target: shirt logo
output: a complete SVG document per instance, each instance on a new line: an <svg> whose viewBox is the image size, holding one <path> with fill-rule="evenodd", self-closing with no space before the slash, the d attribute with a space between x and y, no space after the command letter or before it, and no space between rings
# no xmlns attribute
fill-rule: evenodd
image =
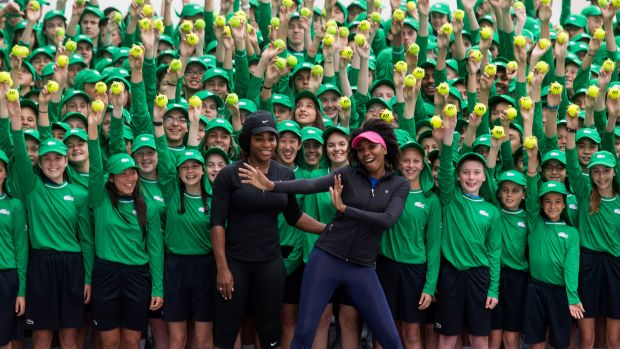
<svg viewBox="0 0 620 349"><path fill-rule="evenodd" d="M34 325L34 321L30 319L27 319L26 322L26 324L30 325Z"/></svg>
<svg viewBox="0 0 620 349"><path fill-rule="evenodd" d="M10 216L11 214L11 212L9 210L5 209L0 209L0 214Z"/></svg>
<svg viewBox="0 0 620 349"><path fill-rule="evenodd" d="M198 210L199 212L203 212L204 213L205 212L205 208L203 207L199 207Z"/></svg>
<svg viewBox="0 0 620 349"><path fill-rule="evenodd" d="M520 222L517 223L517 226L524 228L526 228L526 226L525 222L520 221Z"/></svg>
<svg viewBox="0 0 620 349"><path fill-rule="evenodd" d="M157 195L153 196L153 199L160 202L164 202L164 199L161 197Z"/></svg>
<svg viewBox="0 0 620 349"><path fill-rule="evenodd" d="M132 210L132 212L134 215L138 215L137 214L136 210Z"/></svg>
<svg viewBox="0 0 620 349"><path fill-rule="evenodd" d="M69 195L67 195L63 197L63 200L66 201L74 201L74 197Z"/></svg>
<svg viewBox="0 0 620 349"><path fill-rule="evenodd" d="M486 216L484 217L489 217L489 213L484 210L480 210L479 213L481 215Z"/></svg>
<svg viewBox="0 0 620 349"><path fill-rule="evenodd" d="M421 202L415 202L414 206L417 207L421 208L425 208L425 204Z"/></svg>
<svg viewBox="0 0 620 349"><path fill-rule="evenodd" d="M620 209L614 209L614 213L616 214L620 214Z"/></svg>
<svg viewBox="0 0 620 349"><path fill-rule="evenodd" d="M568 238L568 234L564 233L566 232L561 232L557 234L559 235L558 236L562 238L566 239Z"/></svg>
<svg viewBox="0 0 620 349"><path fill-rule="evenodd" d="M573 210L577 210L578 209L577 205L573 204L569 204L569 209Z"/></svg>
<svg viewBox="0 0 620 349"><path fill-rule="evenodd" d="M385 191L385 194L388 194L389 192L389 191L387 188Z"/></svg>

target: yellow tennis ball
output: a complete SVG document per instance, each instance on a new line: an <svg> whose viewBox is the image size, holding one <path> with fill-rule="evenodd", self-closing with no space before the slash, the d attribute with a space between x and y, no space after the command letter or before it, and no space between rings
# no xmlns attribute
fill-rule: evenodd
<svg viewBox="0 0 620 349"><path fill-rule="evenodd" d="M286 59L285 59L281 57L277 57L274 63L274 64L279 70L283 70L285 69L287 64Z"/></svg>
<svg viewBox="0 0 620 349"><path fill-rule="evenodd" d="M187 43L191 46L196 46L199 42L199 38L197 34L193 33L188 33L190 34L187 34L185 39Z"/></svg>
<svg viewBox="0 0 620 349"><path fill-rule="evenodd" d="M150 30L151 26L151 22L149 18L144 18L139 21L139 25L140 29L146 31Z"/></svg>
<svg viewBox="0 0 620 349"><path fill-rule="evenodd" d="M494 32L492 28L486 26L482 28L480 32L480 35L483 40L487 40L490 38L492 38Z"/></svg>
<svg viewBox="0 0 620 349"><path fill-rule="evenodd" d="M556 82L553 82L550 86L549 91L551 94L556 95L560 95L563 91L563 87L560 83Z"/></svg>
<svg viewBox="0 0 620 349"><path fill-rule="evenodd" d="M551 0L540 0L540 4L543 5L549 5L551 4Z"/></svg>
<svg viewBox="0 0 620 349"><path fill-rule="evenodd" d="M338 33L341 38L347 38L349 35L349 29L346 27L341 27L340 29L339 27Z"/></svg>
<svg viewBox="0 0 620 349"><path fill-rule="evenodd" d="M39 2L35 0L30 0L29 3L33 11L38 11L40 8L40 4Z"/></svg>
<svg viewBox="0 0 620 349"><path fill-rule="evenodd" d="M449 94L449 86L447 83L443 82L437 86L437 93L438 93L443 96L445 96Z"/></svg>
<svg viewBox="0 0 620 349"><path fill-rule="evenodd" d="M569 36L567 32L563 31L557 35L556 41L557 40L559 44L563 44L569 41Z"/></svg>
<svg viewBox="0 0 620 349"><path fill-rule="evenodd" d="M133 57L137 58L141 55L143 54L143 50L140 46L136 45L133 45L131 49L130 48L130 53Z"/></svg>
<svg viewBox="0 0 620 349"><path fill-rule="evenodd" d="M451 35L453 31L453 27L452 24L448 23L444 23L441 28L441 32L447 36L449 36Z"/></svg>
<svg viewBox="0 0 620 349"><path fill-rule="evenodd" d="M491 131L491 133L492 137L496 139L500 139L505 136L505 131L504 127L500 126L495 126Z"/></svg>
<svg viewBox="0 0 620 349"><path fill-rule="evenodd" d="M295 67L297 65L298 61L298 59L293 55L288 55L286 59L286 65L291 68Z"/></svg>
<svg viewBox="0 0 620 349"><path fill-rule="evenodd" d="M274 48L279 49L283 48L282 49L286 47L284 40L280 39L275 39L273 43Z"/></svg>
<svg viewBox="0 0 620 349"><path fill-rule="evenodd" d="M406 76L404 80L404 85L407 87L412 87L416 85L417 81L416 77L413 75L410 74Z"/></svg>
<svg viewBox="0 0 620 349"><path fill-rule="evenodd" d="M425 76L425 71L423 68L419 67L418 67L414 69L413 74L416 79L420 80L424 78Z"/></svg>
<svg viewBox="0 0 620 349"><path fill-rule="evenodd" d="M463 10L458 9L456 10L455 10L453 15L456 20L461 21L464 19L464 14L465 14Z"/></svg>
<svg viewBox="0 0 620 349"><path fill-rule="evenodd" d="M322 76L324 71L323 67L320 65L315 65L311 70L311 74L314 76Z"/></svg>
<svg viewBox="0 0 620 349"><path fill-rule="evenodd" d="M229 21L229 25L233 28L238 28L240 25L241 27L241 20L239 17L235 16L232 16Z"/></svg>
<svg viewBox="0 0 620 349"><path fill-rule="evenodd" d="M229 105L233 106L238 104L238 99L239 101L238 95L235 93L230 93L226 96L226 100L225 101L227 105Z"/></svg>
<svg viewBox="0 0 620 349"><path fill-rule="evenodd" d="M6 94L7 101L10 102L14 102L19 100L19 94L18 90L14 89L9 89Z"/></svg>
<svg viewBox="0 0 620 349"><path fill-rule="evenodd" d="M406 72L408 67L406 62L402 61L398 61L394 66L395 70L400 73L404 73Z"/></svg>
<svg viewBox="0 0 620 349"><path fill-rule="evenodd" d="M612 72L615 68L615 62L610 59L608 59L603 62L603 68L605 72Z"/></svg>
<svg viewBox="0 0 620 349"><path fill-rule="evenodd" d="M58 37L64 37L65 35L65 29L61 27L58 27L55 31L55 36Z"/></svg>
<svg viewBox="0 0 620 349"><path fill-rule="evenodd" d="M143 5L145 2L145 0L134 0L137 5Z"/></svg>
<svg viewBox="0 0 620 349"><path fill-rule="evenodd" d="M270 25L275 28L279 28L280 26L280 19L277 17L272 17L270 21Z"/></svg>
<svg viewBox="0 0 620 349"><path fill-rule="evenodd" d="M599 93L599 89L598 87L594 85L590 85L587 90L587 95L590 97L594 98L598 97Z"/></svg>
<svg viewBox="0 0 620 349"><path fill-rule="evenodd" d="M358 26L358 30L362 31L363 32L367 32L370 30L371 26L370 22L367 20L361 20Z"/></svg>
<svg viewBox="0 0 620 349"><path fill-rule="evenodd" d="M59 85L56 81L52 80L49 80L46 85L48 93L54 93L58 91L59 89Z"/></svg>
<svg viewBox="0 0 620 349"><path fill-rule="evenodd" d="M549 64L543 61L540 61L536 63L535 68L538 71L543 74L546 74L549 70Z"/></svg>
<svg viewBox="0 0 620 349"><path fill-rule="evenodd" d="M551 46L551 43L549 39L543 38L539 40L538 44L541 49L546 49Z"/></svg>
<svg viewBox="0 0 620 349"><path fill-rule="evenodd" d="M605 39L606 34L605 30L601 28L597 28L594 33L593 35L596 39L601 40L601 41Z"/></svg>
<svg viewBox="0 0 620 349"><path fill-rule="evenodd" d="M487 106L482 103L476 103L474 107L474 114L480 117L484 116L487 110Z"/></svg>
<svg viewBox="0 0 620 349"><path fill-rule="evenodd" d="M381 23L382 20L381 15L381 14L377 12L373 12L370 16L371 20L376 23Z"/></svg>
<svg viewBox="0 0 620 349"><path fill-rule="evenodd" d="M95 84L95 89L96 93L102 95L106 93L107 91L107 85L103 82L100 81Z"/></svg>
<svg viewBox="0 0 620 349"><path fill-rule="evenodd" d="M526 136L523 143L524 148L530 150L534 149L537 145L537 138L534 136Z"/></svg>
<svg viewBox="0 0 620 349"><path fill-rule="evenodd" d="M67 40L65 44L65 47L68 52L75 52L77 48L77 44L75 41L71 40Z"/></svg>
<svg viewBox="0 0 620 349"><path fill-rule="evenodd" d="M91 104L91 110L94 112L100 112L104 110L105 109L105 105L102 101L97 99L98 100L94 100Z"/></svg>
<svg viewBox="0 0 620 349"><path fill-rule="evenodd" d="M162 94L158 94L155 99L155 103L159 108L163 108L167 106L168 102L168 99L166 95Z"/></svg>
<svg viewBox="0 0 620 349"><path fill-rule="evenodd" d="M458 112L457 107L453 104L447 104L444 106L443 113L445 117L454 117L456 116Z"/></svg>
<svg viewBox="0 0 620 349"><path fill-rule="evenodd" d="M567 108L566 113L568 117L573 118L578 117L579 113L580 113L581 109L578 105L574 104L570 104Z"/></svg>
<svg viewBox="0 0 620 349"><path fill-rule="evenodd" d="M161 34L163 34L165 27L162 19L161 18L157 18L153 20L153 27Z"/></svg>
<svg viewBox="0 0 620 349"><path fill-rule="evenodd" d="M599 7L604 8L606 8L609 4L610 3L606 0L598 0L598 3Z"/></svg>
<svg viewBox="0 0 620 349"><path fill-rule="evenodd" d="M521 35L516 35L513 41L513 43L514 45L520 47L524 47L526 46L527 42L525 37Z"/></svg>
<svg viewBox="0 0 620 349"><path fill-rule="evenodd" d="M206 22L201 17L194 22L194 28L198 30L204 30L206 26Z"/></svg>
<svg viewBox="0 0 620 349"><path fill-rule="evenodd" d="M515 61L511 61L506 64L506 68L511 71L516 71L518 68L518 63Z"/></svg>
<svg viewBox="0 0 620 349"><path fill-rule="evenodd" d="M378 9L382 7L382 1L380 0L375 0L374 2L374 6L377 10Z"/></svg>
<svg viewBox="0 0 620 349"><path fill-rule="evenodd" d="M63 68L68 65L69 61L69 60L68 56L64 55L60 55L57 57L56 64L61 68Z"/></svg>
<svg viewBox="0 0 620 349"><path fill-rule="evenodd" d="M226 24L226 19L224 16L220 15L216 16L216 17L214 21L215 26L220 27L218 28L223 28Z"/></svg>
<svg viewBox="0 0 620 349"><path fill-rule="evenodd" d="M323 45L327 47L331 47L333 44L335 40L334 36L329 34L326 34L323 39Z"/></svg>
<svg viewBox="0 0 620 349"><path fill-rule="evenodd" d="M413 43L409 45L407 49L407 53L411 55L416 55L420 52L420 48L418 44L414 43Z"/></svg>
<svg viewBox="0 0 620 349"><path fill-rule="evenodd" d="M443 121L439 115L433 115L429 121L432 127L435 129L441 128L443 125Z"/></svg>
<svg viewBox="0 0 620 349"><path fill-rule="evenodd" d="M616 8L620 8L620 0L612 0L611 2L612 6L614 6Z"/></svg>
<svg viewBox="0 0 620 349"><path fill-rule="evenodd" d="M188 20L184 20L180 25L180 28L183 32L188 33L192 31L193 29L193 25L192 21Z"/></svg>
<svg viewBox="0 0 620 349"><path fill-rule="evenodd" d="M339 101L341 108L347 110L345 109L349 109L351 106L351 102L350 98L346 96L342 96Z"/></svg>
<svg viewBox="0 0 620 349"><path fill-rule="evenodd" d="M1 71L3 72L0 72L0 83L5 83L10 81L11 79L10 73L5 71Z"/></svg>
<svg viewBox="0 0 620 349"><path fill-rule="evenodd" d="M405 12L399 9L396 9L393 13L393 17L392 15L393 20L397 21L401 21L404 20L405 16Z"/></svg>
<svg viewBox="0 0 620 349"><path fill-rule="evenodd" d="M177 72L181 70L182 66L182 62L178 59L174 59L170 61L169 67L170 71L175 72Z"/></svg>
<svg viewBox="0 0 620 349"><path fill-rule="evenodd" d="M192 96L188 101L189 106L196 108L200 108L202 105L202 100L197 96Z"/></svg>
<svg viewBox="0 0 620 349"><path fill-rule="evenodd" d="M347 46L343 48L340 53L341 57L342 57L349 60L353 57L353 51L351 47Z"/></svg>
<svg viewBox="0 0 620 349"><path fill-rule="evenodd" d="M312 12L309 8L305 7L302 7L300 11L300 15L303 17L310 18L312 16Z"/></svg>
<svg viewBox="0 0 620 349"><path fill-rule="evenodd" d="M86 2L86 0L76 0L76 4L79 6L83 6Z"/></svg>
<svg viewBox="0 0 620 349"><path fill-rule="evenodd" d="M154 11L153 6L149 4L145 4L143 7L142 12L146 17L150 17L152 16Z"/></svg>
<svg viewBox="0 0 620 349"><path fill-rule="evenodd" d="M523 109L528 110L532 108L533 103L532 99L528 96L524 96L519 99L519 106Z"/></svg>
<svg viewBox="0 0 620 349"><path fill-rule="evenodd" d="M327 27L326 30L326 34L334 36L335 35L338 33L338 28L336 27Z"/></svg>
<svg viewBox="0 0 620 349"><path fill-rule="evenodd" d="M327 20L326 27L338 27L338 26L337 22L333 19L332 19L328 21Z"/></svg>
<svg viewBox="0 0 620 349"><path fill-rule="evenodd" d="M608 90L608 98L615 100L619 98L620 96L620 87L619 89L616 85Z"/></svg>
<svg viewBox="0 0 620 349"><path fill-rule="evenodd" d="M123 83L116 81L114 82L113 82L110 88L111 92L115 95L119 95L124 92L125 88L123 84Z"/></svg>
<svg viewBox="0 0 620 349"><path fill-rule="evenodd" d="M515 1L513 4L513 8L516 10L524 9L525 7L524 3L520 1Z"/></svg>
<svg viewBox="0 0 620 349"><path fill-rule="evenodd" d="M394 120L393 112L388 109L384 109L380 114L379 117L386 122L391 124Z"/></svg>
<svg viewBox="0 0 620 349"><path fill-rule="evenodd" d="M361 34L357 34L354 39L355 42L358 47L361 47L365 45L366 41L366 40L365 36Z"/></svg>
<svg viewBox="0 0 620 349"><path fill-rule="evenodd" d="M470 54L474 59L477 62L481 62L482 58L482 54L480 50L476 49L472 49L470 52Z"/></svg>
<svg viewBox="0 0 620 349"><path fill-rule="evenodd" d="M490 77L494 77L496 75L497 71L497 67L493 64L490 64L486 65L484 70L486 74Z"/></svg>
<svg viewBox="0 0 620 349"><path fill-rule="evenodd" d="M518 113L516 109L512 107L507 107L509 108L505 109L505 116L507 120L514 120L517 116Z"/></svg>
<svg viewBox="0 0 620 349"><path fill-rule="evenodd" d="M119 24L122 22L123 18L122 14L120 12L116 11L114 12L114 16L113 18L116 23Z"/></svg>
<svg viewBox="0 0 620 349"><path fill-rule="evenodd" d="M406 4L407 10L412 11L416 10L417 6L415 2L411 1L408 1Z"/></svg>

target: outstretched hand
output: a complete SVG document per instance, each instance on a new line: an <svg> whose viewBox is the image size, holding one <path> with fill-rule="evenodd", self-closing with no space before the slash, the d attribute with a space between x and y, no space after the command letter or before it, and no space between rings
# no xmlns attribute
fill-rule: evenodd
<svg viewBox="0 0 620 349"><path fill-rule="evenodd" d="M274 183L267 178L264 173L257 168L252 167L249 163L243 163L243 167L239 167L239 176L241 179L241 183L246 184L250 184L260 190L268 191L272 191L275 187Z"/></svg>
<svg viewBox="0 0 620 349"><path fill-rule="evenodd" d="M346 210L347 206L343 203L342 198L343 187L341 177L339 174L334 177L334 185L330 188L330 192L333 206L342 214Z"/></svg>

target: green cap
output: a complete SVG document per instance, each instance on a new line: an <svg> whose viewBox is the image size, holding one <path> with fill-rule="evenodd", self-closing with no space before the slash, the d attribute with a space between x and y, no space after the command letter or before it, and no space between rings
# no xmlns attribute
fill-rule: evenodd
<svg viewBox="0 0 620 349"><path fill-rule="evenodd" d="M504 172L499 176L498 181L498 185L505 181L509 181L522 186L526 186L526 179L524 175L520 172L513 170L509 170L505 172Z"/></svg>
<svg viewBox="0 0 620 349"><path fill-rule="evenodd" d="M335 93L339 96L343 95L342 94L339 88L335 85L330 83L327 83L320 86L316 93L316 96L320 96L324 93L330 91L334 92Z"/></svg>
<svg viewBox="0 0 620 349"><path fill-rule="evenodd" d="M403 151L408 148L413 148L419 151L423 156L425 155L425 151L423 147L418 143L414 141L409 141L401 145L400 146L400 150Z"/></svg>
<svg viewBox="0 0 620 349"><path fill-rule="evenodd" d="M204 160L208 161L209 156L212 154L217 154L223 157L226 163L229 163L230 161L228 154L221 148L216 146L209 148L205 151L204 156Z"/></svg>
<svg viewBox="0 0 620 349"><path fill-rule="evenodd" d="M567 17L563 24L562 24L564 27L571 26L579 28L583 28L585 29L587 25L587 18L584 16L580 14L571 14L571 15Z"/></svg>
<svg viewBox="0 0 620 349"><path fill-rule="evenodd" d="M290 99L287 95L281 94L274 94L272 97L272 104L278 104L286 107L292 110L294 106Z"/></svg>
<svg viewBox="0 0 620 349"><path fill-rule="evenodd" d="M549 161L554 160L559 162L564 165L566 165L566 157L565 153L559 150L553 150L546 153L545 153L543 157L541 162L541 166L544 166L545 163Z"/></svg>
<svg viewBox="0 0 620 349"><path fill-rule="evenodd" d="M552 181L547 181L542 183L540 186L539 191L539 195L537 196L541 197L549 193L557 193L566 196L568 193L564 184L557 181L550 180Z"/></svg>
<svg viewBox="0 0 620 349"><path fill-rule="evenodd" d="M483 134L485 135L481 135L476 138L473 144L473 149L477 148L479 146L486 146L490 148L491 146L491 136L488 134Z"/></svg>
<svg viewBox="0 0 620 349"><path fill-rule="evenodd" d="M220 77L224 79L227 83L230 89L231 85L231 82L230 77L228 73L222 69L218 68L214 68L209 70L203 75L203 82L207 82L208 80L216 77Z"/></svg>
<svg viewBox="0 0 620 349"><path fill-rule="evenodd" d="M37 102L31 99L26 98L22 98L20 101L20 104L22 108L31 108L35 113L37 116L39 113L39 106Z"/></svg>
<svg viewBox="0 0 620 349"><path fill-rule="evenodd" d="M340 125L328 125L323 131L323 138L326 142L327 140L331 134L336 133L340 133L344 135L345 136L350 136L350 129Z"/></svg>
<svg viewBox="0 0 620 349"><path fill-rule="evenodd" d="M157 149L155 141L154 136L150 134L141 134L134 138L134 139L131 150L133 154L134 153L140 149L144 147L150 148L154 150L158 150Z"/></svg>
<svg viewBox="0 0 620 349"><path fill-rule="evenodd" d="M64 14L64 11L56 10L47 11L44 17L44 23L52 18L58 17L62 18L66 23L66 18Z"/></svg>
<svg viewBox="0 0 620 349"><path fill-rule="evenodd" d="M591 140L597 144L601 144L601 140L600 136L596 130L591 128L582 128L577 131L576 136L576 142L578 142L583 139L587 138Z"/></svg>
<svg viewBox="0 0 620 349"><path fill-rule="evenodd" d="M458 159L456 168L458 169L464 161L469 160L473 160L481 162L484 165L485 169L487 165L486 163L486 159L480 154L473 152L468 152L461 155Z"/></svg>
<svg viewBox="0 0 620 349"><path fill-rule="evenodd" d="M615 127L614 132L615 137L619 137L620 139L620 127Z"/></svg>
<svg viewBox="0 0 620 349"><path fill-rule="evenodd" d="M220 96L211 92L206 90L203 90L198 92L194 95L202 100L208 99L212 99L215 101L218 108L222 107L224 103Z"/></svg>
<svg viewBox="0 0 620 349"><path fill-rule="evenodd" d="M280 134L284 132L291 132L298 136L300 139L302 138L301 129L298 123L294 121L290 120L286 120L277 124L276 128L279 135Z"/></svg>
<svg viewBox="0 0 620 349"><path fill-rule="evenodd" d="M178 154L176 160L176 167L180 167L182 165L186 162L191 160L196 161L201 164L204 165L204 159L202 155L198 150L194 149L186 149Z"/></svg>
<svg viewBox="0 0 620 349"><path fill-rule="evenodd" d="M322 131L319 129L315 127L308 126L301 129L301 136L302 142L305 142L309 140L314 140L321 144L323 144L324 143Z"/></svg>
<svg viewBox="0 0 620 349"><path fill-rule="evenodd" d="M600 165L607 167L615 168L617 162L615 156L611 153L607 151L599 151L593 154L587 167L590 169L595 166Z"/></svg>
<svg viewBox="0 0 620 349"><path fill-rule="evenodd" d="M450 19L451 12L448 4L442 2L438 2L434 4L433 4L430 9L430 13L438 13L443 14L448 16L448 19Z"/></svg>
<svg viewBox="0 0 620 349"><path fill-rule="evenodd" d="M203 14L205 12L204 11L203 7L197 4L188 4L184 6L183 7L179 17L183 17L182 18L192 17Z"/></svg>
<svg viewBox="0 0 620 349"><path fill-rule="evenodd" d="M37 141L38 142L40 142L40 134L38 130L34 129L25 129L24 132L24 136L26 137L30 137Z"/></svg>
<svg viewBox="0 0 620 349"><path fill-rule="evenodd" d="M419 28L419 22L413 18L409 17L406 17L403 21L403 25L409 26L409 27L413 28L417 32Z"/></svg>
<svg viewBox="0 0 620 349"><path fill-rule="evenodd" d="M71 54L69 58L69 65L78 64L83 65L81 66L86 67L88 66L81 55L77 54Z"/></svg>
<svg viewBox="0 0 620 349"><path fill-rule="evenodd" d="M307 62L300 62L302 63L298 63L294 68L291 74L292 77L294 77L299 71L304 70L310 70L315 66L311 63Z"/></svg>
<svg viewBox="0 0 620 349"><path fill-rule="evenodd" d="M76 43L84 42L88 43L92 46L94 46L94 44L91 38L87 35L83 34L79 34L74 39Z"/></svg>
<svg viewBox="0 0 620 349"><path fill-rule="evenodd" d="M374 81L370 87L369 92L370 95L372 95L373 91L380 86L385 85L386 85L392 89L393 90L395 90L395 85L392 79L378 79Z"/></svg>
<svg viewBox="0 0 620 349"><path fill-rule="evenodd" d="M103 78L100 73L96 70L92 69L84 69L77 73L74 79L74 88L79 90L83 90L84 84L89 83L94 84L103 80Z"/></svg>
<svg viewBox="0 0 620 349"><path fill-rule="evenodd" d="M205 73L208 68L209 68L203 59L202 59L198 57L191 57L190 59L189 57L188 63L185 65L188 66L192 64L200 65L201 67L205 69ZM203 81L205 81L204 78Z"/></svg>
<svg viewBox="0 0 620 349"><path fill-rule="evenodd" d="M49 153L56 153L66 157L67 151L66 146L61 142L52 138L50 138L40 143L39 152L38 150L39 157Z"/></svg>
<svg viewBox="0 0 620 349"><path fill-rule="evenodd" d="M168 104L166 114L174 110L179 110L186 117L188 117L188 107L187 103L183 100L180 101L175 103L172 103Z"/></svg>
<svg viewBox="0 0 620 349"><path fill-rule="evenodd" d="M86 6L83 11L82 16L82 18L85 14L90 13L94 15L100 19L100 20L105 18L105 14L97 7L91 6Z"/></svg>
<svg viewBox="0 0 620 349"><path fill-rule="evenodd" d="M69 132L71 129L70 125L64 122L53 122L51 128L52 126L52 130L55 129L61 129L65 131L65 132ZM38 135L38 130L37 133Z"/></svg>
<svg viewBox="0 0 620 349"><path fill-rule="evenodd" d="M41 75L41 77L44 77L53 75L55 71L55 63L53 62L49 62L51 63L46 64L42 70ZM74 79L74 87L75 85L75 77Z"/></svg>
<svg viewBox="0 0 620 349"><path fill-rule="evenodd" d="M64 115L62 119L63 122L67 122L67 120L72 119L78 119L84 123L86 126L88 123L87 117L83 114L79 112L69 112Z"/></svg>
<svg viewBox="0 0 620 349"><path fill-rule="evenodd" d="M223 118L214 118L208 122L207 126L205 129L205 133L208 132L213 129L217 128L221 128L231 134L233 133L233 128L230 122L227 120Z"/></svg>
<svg viewBox="0 0 620 349"><path fill-rule="evenodd" d="M370 99L366 102L366 106L367 110L372 104L378 103L381 104L391 111L393 110L392 108L392 104L388 101L382 98L378 97L375 97Z"/></svg>
<svg viewBox="0 0 620 349"><path fill-rule="evenodd" d="M246 99L239 99L238 103L239 107L240 110L244 110L251 114L252 113L258 110L257 106L256 105L252 100Z"/></svg>
<svg viewBox="0 0 620 349"><path fill-rule="evenodd" d="M90 103L90 96L83 91L82 90L72 89L68 89L64 94L62 98L61 104L63 105L65 104L71 99L75 97L81 97L85 99L87 103Z"/></svg>
<svg viewBox="0 0 620 349"><path fill-rule="evenodd" d="M88 136L85 130L81 129L72 129L65 133L63 140L63 143L66 143L70 137L76 137L84 141L88 141Z"/></svg>
<svg viewBox="0 0 620 349"><path fill-rule="evenodd" d="M139 168L132 157L125 153L118 153L120 154L115 154L109 157L107 164L109 173L115 175L123 173L126 170L132 168L138 170Z"/></svg>
<svg viewBox="0 0 620 349"><path fill-rule="evenodd" d="M126 141L133 141L134 139L133 132L132 128L128 125L123 125L123 139Z"/></svg>
<svg viewBox="0 0 620 349"><path fill-rule="evenodd" d="M27 60L30 61L35 57L40 54L42 54L48 57L49 59L54 60L54 54L50 51L50 47L48 46L44 46L33 50L28 57Z"/></svg>
<svg viewBox="0 0 620 349"><path fill-rule="evenodd" d="M594 6L590 5L590 6L585 7L581 12L582 15L586 17L593 16L602 16L602 12L600 8L598 6Z"/></svg>

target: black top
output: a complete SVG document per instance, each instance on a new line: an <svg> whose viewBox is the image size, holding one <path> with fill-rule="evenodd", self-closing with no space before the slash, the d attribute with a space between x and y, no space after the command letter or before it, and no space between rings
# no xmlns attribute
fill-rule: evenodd
<svg viewBox="0 0 620 349"><path fill-rule="evenodd" d="M327 225L324 231L316 243L317 247L341 259L365 266L373 265L376 260L382 233L396 223L403 210L409 190L409 183L405 178L396 176L389 172L383 177L379 179L374 188L367 173L363 167L353 167L347 166L333 172L326 176L314 179L300 180L275 183L274 192L307 194L328 191L330 186L334 186L334 176L340 173L343 186L342 201L347 207L344 213L338 213L331 223Z"/></svg>
<svg viewBox="0 0 620 349"><path fill-rule="evenodd" d="M256 262L273 260L281 255L278 230L278 215L282 212L288 224L294 226L302 214L294 194L277 193L260 190L249 184L242 184L239 177L239 168L245 162L237 161L221 170L218 175L213 185L213 190L211 214L211 227L219 226L226 227L226 255L239 260ZM294 180L295 178L293 171L271 160L267 176L271 181Z"/></svg>

